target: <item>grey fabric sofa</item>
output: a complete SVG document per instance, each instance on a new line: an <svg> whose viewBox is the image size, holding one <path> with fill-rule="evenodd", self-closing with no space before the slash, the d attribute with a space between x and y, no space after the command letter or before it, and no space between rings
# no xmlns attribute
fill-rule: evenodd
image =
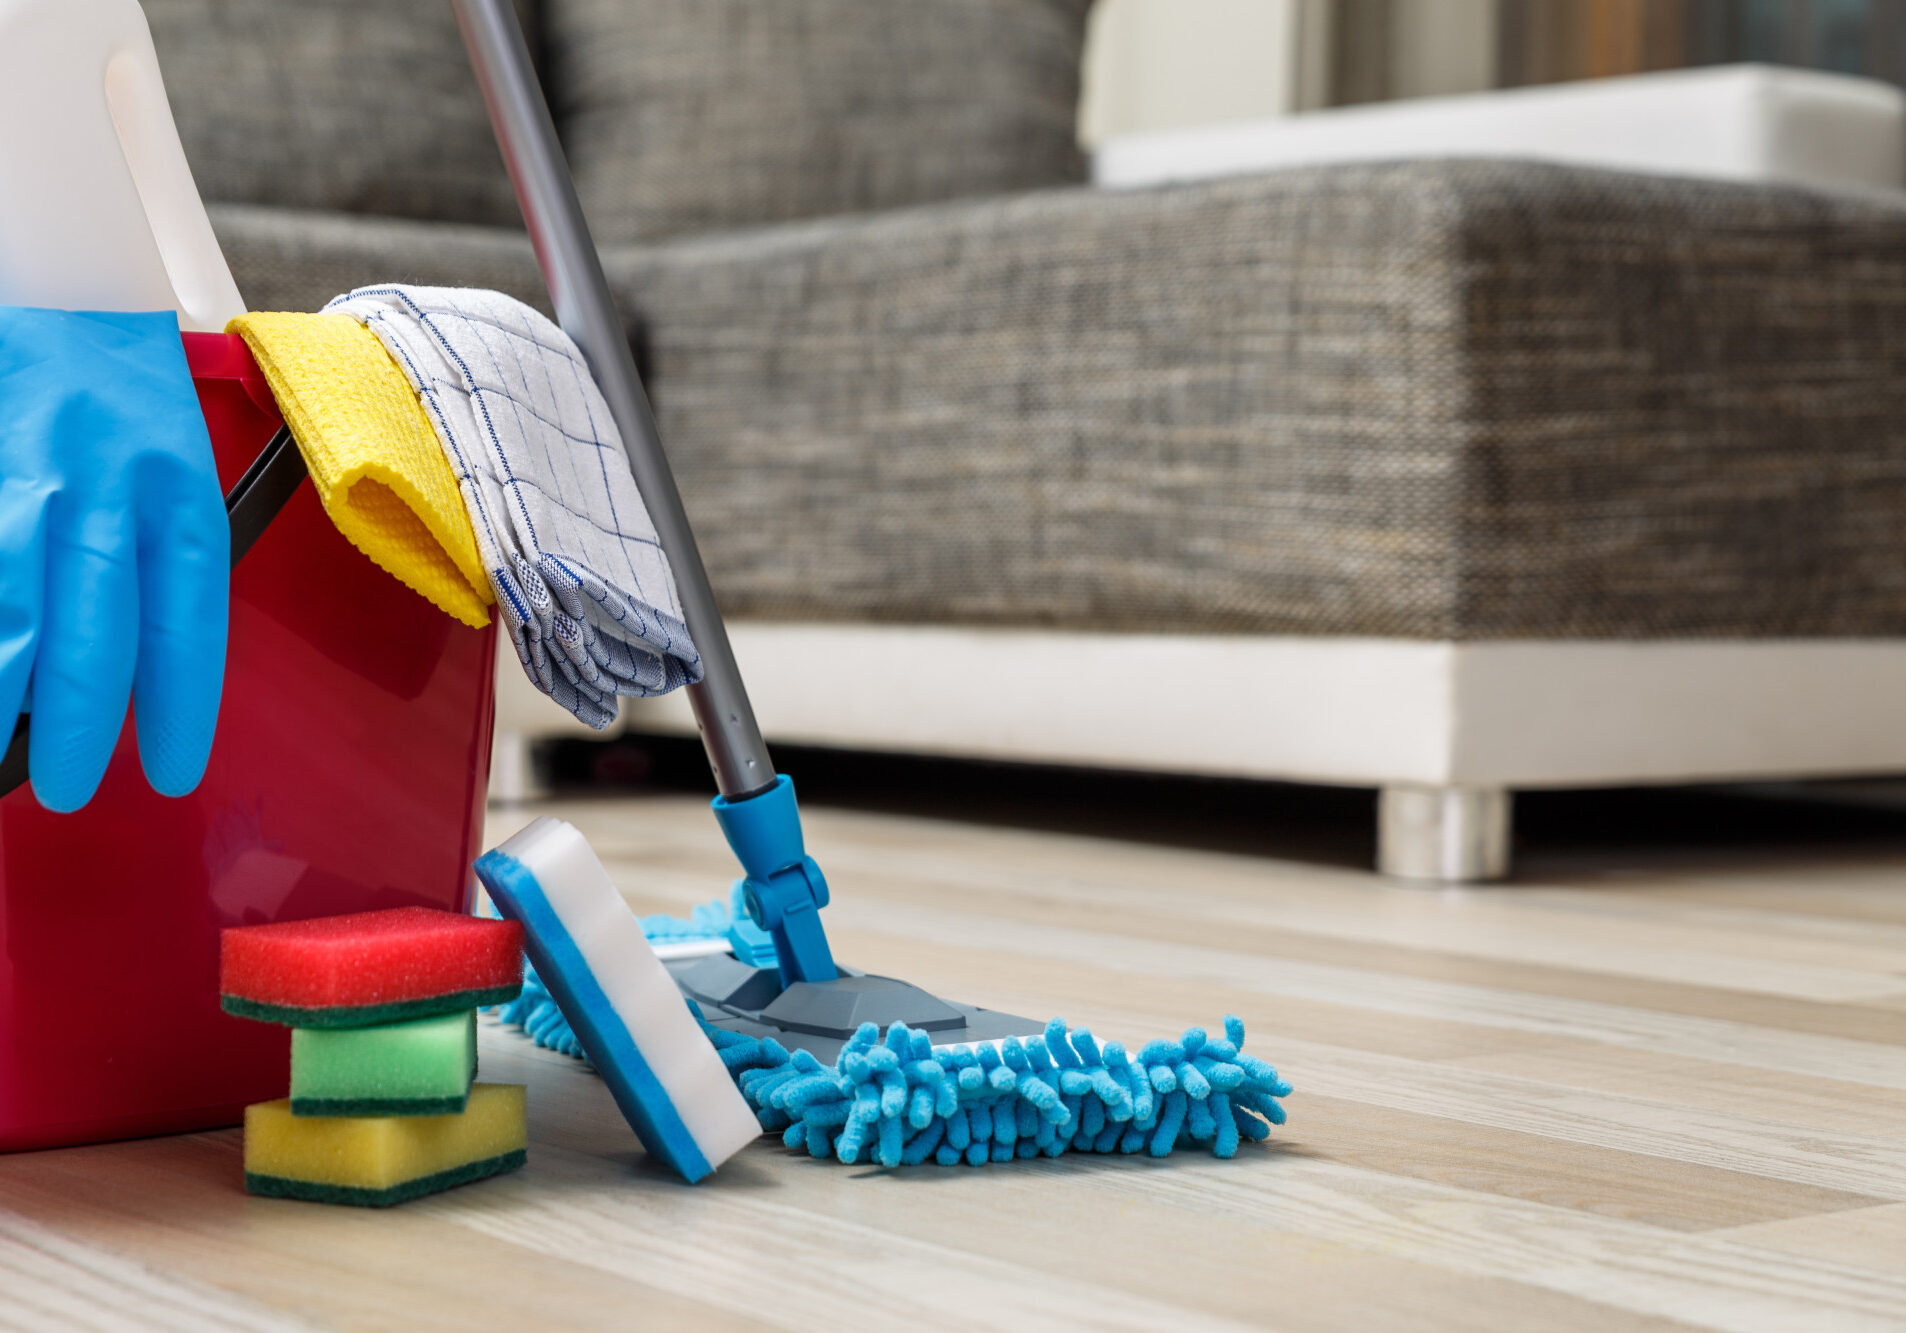
<svg viewBox="0 0 1906 1333"><path fill-rule="evenodd" d="M1515 162L1424 161L1318 168L1112 195L1084 187L1069 135L1085 0L542 1L522 8L714 582L736 629L768 733L799 740L1383 785L1392 868L1461 877L1500 868L1509 787L1897 769L1906 762L1906 719L1875 696L1906 643L1906 197L1655 178ZM146 0L172 99L234 275L252 307L303 309L373 279L486 285L546 304L442 5L367 1L320 51L295 4ZM274 85L286 148L241 141L235 123ZM273 183L274 163L357 153L383 159ZM385 74L344 88L324 75L369 59ZM418 140L393 149L377 137L386 123Z"/></svg>

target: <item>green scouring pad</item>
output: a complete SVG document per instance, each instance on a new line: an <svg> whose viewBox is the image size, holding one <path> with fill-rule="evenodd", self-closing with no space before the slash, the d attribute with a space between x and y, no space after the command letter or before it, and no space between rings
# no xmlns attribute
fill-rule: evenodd
<svg viewBox="0 0 1906 1333"><path fill-rule="evenodd" d="M386 1207L519 1168L527 1162L526 1150L519 1149L494 1157L466 1164L383 1188L341 1185L246 1172L245 1189L253 1195L374 1208Z"/></svg>
<svg viewBox="0 0 1906 1333"><path fill-rule="evenodd" d="M297 1029L292 1030L290 1109L297 1116L418 1116L463 1113L476 1068L476 1016L473 1009L464 1012L361 1028Z"/></svg>

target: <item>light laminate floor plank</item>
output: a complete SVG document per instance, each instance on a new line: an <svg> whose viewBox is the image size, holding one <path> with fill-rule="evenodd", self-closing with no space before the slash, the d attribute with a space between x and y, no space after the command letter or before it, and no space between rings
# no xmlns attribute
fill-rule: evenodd
<svg viewBox="0 0 1906 1333"><path fill-rule="evenodd" d="M1079 958L1107 971L1183 981L1192 977L1272 999L1308 1000L1394 1015L1544 1036L1568 1037L1698 1059L1780 1069L1906 1091L1906 1045L1791 1032L1723 1019L1699 1018L1618 1004L1576 1000L1287 959L1272 960L1209 944L1178 944L1106 931L1057 925L1003 935L993 920L951 909L879 901L846 904L837 915L847 925L898 938L932 940L936 949L961 949L979 959L1009 948L1029 966L1064 966Z"/></svg>
<svg viewBox="0 0 1906 1333"><path fill-rule="evenodd" d="M1745 1225L1715 1234L1740 1242L1802 1256L1867 1267L1882 1272L1897 1273L1906 1268L1906 1203L1887 1205Z"/></svg>
<svg viewBox="0 0 1906 1333"><path fill-rule="evenodd" d="M1860 1003L1826 1002L1697 983L1684 975L1643 977L1597 968L1600 955L1576 956L1561 964L1535 961L1527 957L1467 954L1442 947L1441 936L1401 934L1395 942L1373 937L1360 940L1348 932L1323 935L1262 923L1279 915L1208 906L1201 912L1184 906L1199 895L1129 889L1099 892L1088 882L1056 890L1050 880L1035 888L978 871L958 885L922 883L904 874L891 875L880 880L882 901L937 906L950 900L990 921L1006 916L1018 922L1066 928L1118 915L1124 935L1196 945L1219 939L1258 958L1341 966L1432 981L1445 980L1566 999L1613 1002L1692 1017L1711 1017L1807 1033L1906 1045L1906 1028L1890 1007L1898 998L1887 994L1859 996ZM1785 918L1766 923L1770 935L1786 931ZM1565 917L1550 923L1573 931L1575 920ZM1445 891L1453 898L1483 891ZM1906 957L1906 944L1892 958Z"/></svg>
<svg viewBox="0 0 1906 1333"><path fill-rule="evenodd" d="M1138 1040L1239 1012L1254 1050L1294 1079L1290 1124L1235 1159L1080 1159L888 1173L809 1161L764 1139L702 1187L682 1187L644 1157L591 1072L490 1024L482 1032L484 1076L530 1084L532 1156L524 1171L382 1213L245 1197L235 1130L0 1158L0 1327L692 1328L937 1327L1366 1330L1905 1330L1906 1146L1906 840L1770 853L1661 848L1632 863L1582 847L1534 854L1520 886L1462 892L1400 887L1343 866L814 805L807 835L835 887L828 927L841 957L957 997ZM591 838L634 908L678 912L723 893L733 865L698 797L557 802ZM492 842L537 811L495 812Z"/></svg>
<svg viewBox="0 0 1906 1333"><path fill-rule="evenodd" d="M55 1328L101 1330L177 1330L181 1333L222 1330L232 1333L288 1333L307 1325L218 1289L160 1271L12 1213L0 1212L0 1328L37 1331Z"/></svg>
<svg viewBox="0 0 1906 1333"><path fill-rule="evenodd" d="M1590 1091L1615 1090L1674 1105L1771 1119L1786 1124L1869 1138L1893 1138L1906 1122L1906 1091L1876 1088L1840 1080L1796 1076L1784 1070L1700 1061L1649 1052L1560 1039L1547 1045L1456 1057L1448 1064L1513 1075Z"/></svg>

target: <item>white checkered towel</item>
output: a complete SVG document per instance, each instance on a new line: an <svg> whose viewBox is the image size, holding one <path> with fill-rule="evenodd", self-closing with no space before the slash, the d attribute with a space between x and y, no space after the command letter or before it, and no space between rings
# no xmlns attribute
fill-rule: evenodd
<svg viewBox="0 0 1906 1333"><path fill-rule="evenodd" d="M628 464L616 427L579 351L567 335L536 311L500 293L480 289L380 286L362 288L335 299L324 309L357 318L386 346L419 395L457 476L500 611L531 681L580 719L600 729L616 717L615 695L657 695L702 678L702 666L682 618L674 578Z"/></svg>

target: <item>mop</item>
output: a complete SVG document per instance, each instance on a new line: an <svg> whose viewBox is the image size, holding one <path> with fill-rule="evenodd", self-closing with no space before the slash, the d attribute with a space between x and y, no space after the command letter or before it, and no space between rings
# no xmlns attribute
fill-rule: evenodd
<svg viewBox="0 0 1906 1333"><path fill-rule="evenodd" d="M617 425L630 467L672 571L681 612L703 673L687 690L719 790L713 812L745 872L734 891L754 929L716 904L685 930L670 923L645 933L700 947L665 964L765 1129L782 1129L787 1144L843 1161L972 1163L1081 1149L1167 1154L1183 1143L1207 1144L1222 1157L1285 1119L1279 1099L1291 1090L1270 1066L1242 1053L1243 1023L1227 1017L1221 1039L1192 1027L1176 1041L1152 1041L1133 1055L1116 1042L1098 1043L1088 1031L947 1002L905 982L841 969L834 960L821 919L830 888L804 845L793 783L775 771L755 719L515 14L507 0L453 0L453 8L563 330L581 351ZM532 978L506 1016L546 1046L585 1054L547 988Z"/></svg>
<svg viewBox="0 0 1906 1333"><path fill-rule="evenodd" d="M662 916L640 921L629 913L599 859L575 827L544 815L478 860L475 869L496 910L524 923L530 960L523 990L501 1015L542 1045L592 1062L646 1147L692 1182L703 1177L762 1130L781 1131L785 1145L819 1157L881 1165L981 1163L1075 1151L1169 1154L1183 1144L1203 1144L1217 1157L1233 1157L1241 1141L1262 1139L1285 1117L1278 1098L1291 1092L1273 1068L1241 1052L1243 1024L1230 1016L1219 1040L1194 1027L1176 1041L1151 1041L1135 1054L1055 1018L1034 1036L940 1046L903 1022L861 1024L829 1067L811 1050L714 1026L694 1001L673 996L661 955L706 953L726 919L718 904L706 904L689 923Z"/></svg>

